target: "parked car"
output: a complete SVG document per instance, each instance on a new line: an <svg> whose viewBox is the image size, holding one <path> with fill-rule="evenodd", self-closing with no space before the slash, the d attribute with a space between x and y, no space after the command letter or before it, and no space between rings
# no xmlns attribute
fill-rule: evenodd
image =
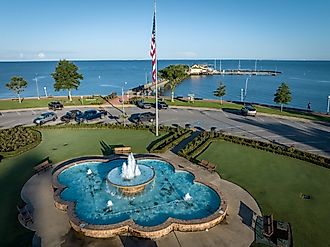
<svg viewBox="0 0 330 247"><path fill-rule="evenodd" d="M53 111L57 110L61 110L63 108L63 104L58 101L54 101L49 103L48 104L48 108L51 110L55 110Z"/></svg>
<svg viewBox="0 0 330 247"><path fill-rule="evenodd" d="M140 124L148 122L154 122L155 120L155 113L150 112L146 112L144 113L136 113L131 115L129 119L129 121L134 122L132 123Z"/></svg>
<svg viewBox="0 0 330 247"><path fill-rule="evenodd" d="M53 112L45 112L47 113L42 113L41 115L34 119L33 123L35 123L37 125L41 125L47 122L51 121L55 121L57 119L57 115Z"/></svg>
<svg viewBox="0 0 330 247"><path fill-rule="evenodd" d="M75 120L76 117L82 114L83 113L79 110L70 110L72 111L68 111L65 115L61 116L60 120L67 123L71 121L71 120Z"/></svg>
<svg viewBox="0 0 330 247"><path fill-rule="evenodd" d="M162 101L158 101L158 109L168 109L168 104L166 102Z"/></svg>
<svg viewBox="0 0 330 247"><path fill-rule="evenodd" d="M104 110L86 110L85 112L77 116L76 115L75 121L79 123L82 122L86 122L90 120L93 120L98 118L100 119L106 115L107 115L107 112Z"/></svg>
<svg viewBox="0 0 330 247"><path fill-rule="evenodd" d="M150 109L151 108L151 104L146 102L143 101L145 100L138 100L136 103L136 104L139 108L146 109Z"/></svg>
<svg viewBox="0 0 330 247"><path fill-rule="evenodd" d="M249 116L253 116L255 117L257 113L256 109L251 105L244 105L246 106L242 107L241 112L242 115Z"/></svg>

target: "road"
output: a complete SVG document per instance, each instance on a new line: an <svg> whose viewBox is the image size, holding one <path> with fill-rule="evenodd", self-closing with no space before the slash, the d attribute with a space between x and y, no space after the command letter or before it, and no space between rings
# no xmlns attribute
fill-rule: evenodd
<svg viewBox="0 0 330 247"><path fill-rule="evenodd" d="M240 115L238 111L226 111L211 109L196 109L192 108L188 109L172 107L168 109L159 111L159 117L160 124L167 125L178 124L182 126L189 124L193 127L201 128L207 130L214 126L217 130L221 130L231 134L237 135L264 141L276 142L281 144L290 145L302 150L325 156L330 157L330 125L326 123L307 121L301 121L293 119L284 119L273 116L269 116L257 115L257 117L247 117ZM0 128L8 128L20 125L31 126L34 118L46 110L36 110L26 109L22 110L8 112L2 111L0 118ZM121 113L120 109L108 106L104 108L110 114L101 120L95 120L109 123L119 121L111 118L110 116L119 116ZM147 110L134 107L127 107L125 110L127 114L150 111L154 111L154 108ZM78 109L85 110L90 108L69 107L55 112L59 117L65 114L65 112L74 109ZM46 123L49 124L57 124L61 122L59 119L54 122Z"/></svg>

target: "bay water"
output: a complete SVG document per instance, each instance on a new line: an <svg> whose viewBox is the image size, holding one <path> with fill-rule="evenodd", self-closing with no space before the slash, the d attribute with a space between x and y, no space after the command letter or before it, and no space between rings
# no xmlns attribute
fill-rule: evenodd
<svg viewBox="0 0 330 247"><path fill-rule="evenodd" d="M288 84L292 94L292 100L287 106L305 109L310 101L312 110L322 112L327 111L327 101L330 94L330 61L289 61L267 60L218 60L158 60L158 68L161 69L171 64L184 64L188 65L199 64L206 64L217 69L243 69L272 70L282 72L277 76L244 76L232 75L194 76L185 80L176 87L175 95L185 97L189 94L193 94L197 97L208 99L215 99L213 92L222 81L226 86L225 100L240 100L241 89L244 89L248 77L246 101L269 104L273 104L274 94L279 85L284 81ZM118 60L96 61L73 61L79 68L84 77L78 89L73 91L73 95L107 95L113 92L121 93L121 89L127 90L151 80L151 60ZM51 96L67 95L66 91L56 92L53 87L54 81L51 76L55 69L58 61L40 61L36 62L0 62L0 98L15 98L15 94L7 89L5 84L9 82L12 76L21 76L28 81L28 87L22 92L22 97L36 97L37 93L35 77L37 77L40 96L45 96L45 91ZM162 93L166 96L170 95L170 91L165 89Z"/></svg>

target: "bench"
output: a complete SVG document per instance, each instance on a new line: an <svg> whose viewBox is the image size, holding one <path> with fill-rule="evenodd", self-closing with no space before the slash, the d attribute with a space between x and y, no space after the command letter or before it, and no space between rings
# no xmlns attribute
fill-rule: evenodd
<svg viewBox="0 0 330 247"><path fill-rule="evenodd" d="M18 205L17 207L18 213L19 211L19 216L23 222L25 226L30 222L33 223L33 219L32 216L27 207L27 205L26 205L22 208L21 209Z"/></svg>
<svg viewBox="0 0 330 247"><path fill-rule="evenodd" d="M268 215L270 216L263 216L263 234L267 237L271 237L274 232L274 228L273 215Z"/></svg>
<svg viewBox="0 0 330 247"><path fill-rule="evenodd" d="M39 173L47 170L51 167L52 167L52 163L47 159L46 160L42 162L33 168L36 173L39 174Z"/></svg>
<svg viewBox="0 0 330 247"><path fill-rule="evenodd" d="M114 153L117 154L130 154L131 152L131 147L115 147L114 149Z"/></svg>
<svg viewBox="0 0 330 247"><path fill-rule="evenodd" d="M216 168L216 164L215 166L214 164L209 162L210 161L205 160L201 160L199 164L201 166L208 170L208 171L213 172L214 172Z"/></svg>

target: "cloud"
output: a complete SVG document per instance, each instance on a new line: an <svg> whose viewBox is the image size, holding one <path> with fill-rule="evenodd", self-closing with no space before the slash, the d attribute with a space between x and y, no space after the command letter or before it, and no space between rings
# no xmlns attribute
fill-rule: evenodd
<svg viewBox="0 0 330 247"><path fill-rule="evenodd" d="M45 58L45 54L43 52L39 52L41 53L38 53L38 58Z"/></svg>

